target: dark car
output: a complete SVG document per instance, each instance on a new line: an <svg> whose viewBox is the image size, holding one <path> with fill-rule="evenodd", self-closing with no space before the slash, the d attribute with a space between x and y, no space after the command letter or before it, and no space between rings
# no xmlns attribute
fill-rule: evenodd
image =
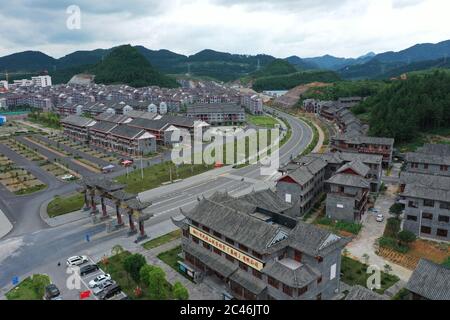
<svg viewBox="0 0 450 320"><path fill-rule="evenodd" d="M81 276L85 276L86 275L94 272L99 270L99 267L96 265L87 265L81 268L80 269L80 274Z"/></svg>
<svg viewBox="0 0 450 320"><path fill-rule="evenodd" d="M121 288L119 285L115 284L99 294L99 299L104 300L110 299L121 292Z"/></svg>
<svg viewBox="0 0 450 320"><path fill-rule="evenodd" d="M45 299L47 300L51 300L59 296L60 295L60 291L55 284L49 284L45 289Z"/></svg>

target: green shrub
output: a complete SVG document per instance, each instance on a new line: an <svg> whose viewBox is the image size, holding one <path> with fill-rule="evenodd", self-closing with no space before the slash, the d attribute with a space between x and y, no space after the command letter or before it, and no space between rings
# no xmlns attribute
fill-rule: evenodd
<svg viewBox="0 0 450 320"><path fill-rule="evenodd" d="M336 229L349 232L356 235L359 233L362 228L362 226L361 224L348 222L342 221L338 221L335 226L336 228Z"/></svg>
<svg viewBox="0 0 450 320"><path fill-rule="evenodd" d="M318 225L319 224L324 225L331 225L333 224L333 220L327 217L324 217L317 220Z"/></svg>

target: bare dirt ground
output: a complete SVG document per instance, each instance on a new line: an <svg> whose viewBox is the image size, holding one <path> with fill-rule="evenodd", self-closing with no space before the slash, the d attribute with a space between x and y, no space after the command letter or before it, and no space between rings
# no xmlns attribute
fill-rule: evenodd
<svg viewBox="0 0 450 320"><path fill-rule="evenodd" d="M323 87L331 85L326 83L315 82L310 84L302 85L298 86L290 90L284 95L276 99L275 98L274 104L284 108L290 108L296 105L299 100L300 100L300 96L307 92L310 88L321 87Z"/></svg>

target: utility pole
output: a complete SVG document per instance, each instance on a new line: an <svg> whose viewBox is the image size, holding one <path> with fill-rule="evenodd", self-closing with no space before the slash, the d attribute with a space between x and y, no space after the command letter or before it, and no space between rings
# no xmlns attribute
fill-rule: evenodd
<svg viewBox="0 0 450 320"><path fill-rule="evenodd" d="M141 177L143 181L144 179L143 164L143 151L139 151L141 156L140 159L141 157L140 161L141 163ZM137 146L139 146L138 150L140 150L140 144Z"/></svg>
<svg viewBox="0 0 450 320"><path fill-rule="evenodd" d="M170 164L169 166L169 170L170 178L170 182L173 183L172 170L172 168Z"/></svg>

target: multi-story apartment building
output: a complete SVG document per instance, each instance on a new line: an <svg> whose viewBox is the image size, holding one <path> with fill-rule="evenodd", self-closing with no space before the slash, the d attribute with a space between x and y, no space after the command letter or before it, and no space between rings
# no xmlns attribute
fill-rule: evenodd
<svg viewBox="0 0 450 320"><path fill-rule="evenodd" d="M394 139L389 138L371 137L361 135L357 133L352 134L339 134L331 138L331 148L333 152L338 151L354 153L370 154L381 155L383 158L383 166L387 167L391 164L392 160L393 153L394 147Z"/></svg>
<svg viewBox="0 0 450 320"><path fill-rule="evenodd" d="M292 170L288 170L282 177L278 179L276 186L277 194L289 204L293 207L289 210L293 216L300 217L307 213L313 206L324 189L324 185L327 162L320 158L312 157L301 158L301 162L296 164L296 168Z"/></svg>
<svg viewBox="0 0 450 320"><path fill-rule="evenodd" d="M87 144L89 141L89 128L95 125L96 121L91 119L82 117L75 115L71 115L61 120L61 124L64 129L64 135L73 139Z"/></svg>
<svg viewBox="0 0 450 320"><path fill-rule="evenodd" d="M277 197L273 192L266 191L244 198L235 199L225 194L216 194L209 199L200 199L196 207L188 212L182 211L185 219L173 222L183 230L182 245L184 260L180 265L195 281L200 281L206 277L212 277L223 283L226 290L238 299L255 300L312 300L331 299L340 291L341 252L348 240L318 227L298 221L282 214L276 208L278 201L267 201Z"/></svg>
<svg viewBox="0 0 450 320"><path fill-rule="evenodd" d="M32 77L33 86L34 85L40 87L48 87L52 86L52 79L50 76L46 75L42 76L40 76Z"/></svg>
<svg viewBox="0 0 450 320"><path fill-rule="evenodd" d="M406 158L406 170L410 172L422 173L434 175L450 176L450 145L438 144L426 144L421 148L420 148L415 152L407 153Z"/></svg>
<svg viewBox="0 0 450 320"><path fill-rule="evenodd" d="M241 98L241 105L250 113L254 115L261 115L263 112L263 100L257 95L242 95Z"/></svg>
<svg viewBox="0 0 450 320"><path fill-rule="evenodd" d="M234 104L209 104L205 105L201 105L191 106L187 107L187 117L206 122L212 125L239 125L245 123L246 120L245 111L243 108L238 105Z"/></svg>
<svg viewBox="0 0 450 320"><path fill-rule="evenodd" d="M336 220L340 220L352 222L356 221L360 221L362 216L366 210L369 198L370 183L367 177L371 169L358 160L356 160L346 164L341 168L328 180L326 182L329 186L329 192L327 193L326 208L326 213L327 217Z"/></svg>
<svg viewBox="0 0 450 320"><path fill-rule="evenodd" d="M109 132L112 149L114 151L125 155L134 156L145 155L151 153L155 153L157 149L156 144L156 140L155 136L144 130L124 124L120 124L115 127Z"/></svg>

